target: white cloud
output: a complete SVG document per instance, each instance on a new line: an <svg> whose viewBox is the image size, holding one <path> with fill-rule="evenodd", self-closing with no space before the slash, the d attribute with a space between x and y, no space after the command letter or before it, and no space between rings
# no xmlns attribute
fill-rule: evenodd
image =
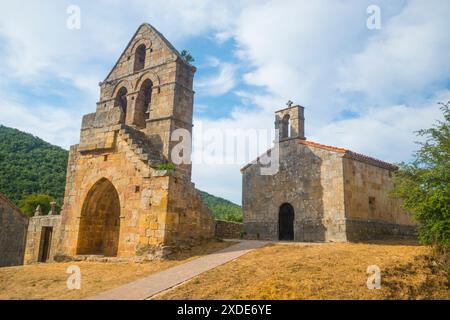
<svg viewBox="0 0 450 320"><path fill-rule="evenodd" d="M229 120L212 121L211 126L225 127L234 125L252 128L263 126L273 127L273 113L284 101L291 99L306 107L306 135L319 142L343 147L388 161L408 160L416 148L414 131L430 126L441 115L436 102L450 100L444 81L449 81L449 38L446 31L450 28L449 14L450 4L440 1L379 2L382 16L382 29L376 32L366 29L367 9L371 1L346 2L324 1L273 1L244 8L236 21L233 36L238 46L236 56L253 69L242 77L249 84L266 88L267 94L238 91L246 102L260 107L250 113L235 112ZM227 191L241 190L240 174L221 165L206 172L220 172L228 177L233 176ZM194 168L194 178L212 190L217 183ZM339 120L346 109L356 113L356 118Z"/></svg>
<svg viewBox="0 0 450 320"><path fill-rule="evenodd" d="M79 133L79 129L81 122L81 114L73 110L69 110L52 106L44 105L29 107L10 101L1 100L0 103L1 112L0 119L0 123L6 126L13 127L25 132L30 133L50 143L61 146L66 149L78 142Z"/></svg>
<svg viewBox="0 0 450 320"><path fill-rule="evenodd" d="M450 39L448 32L450 25L448 18L450 14L450 3L439 1L410 1L401 12L383 23L380 31L376 32L376 36L371 37L363 50L353 55L345 62L340 70L341 79L340 88L345 91L357 91L368 95L372 102L377 101L384 103L400 98L410 101L414 101L426 90L435 90L437 84L448 79L450 72L450 61L448 57L450 49Z"/></svg>
<svg viewBox="0 0 450 320"><path fill-rule="evenodd" d="M363 2L355 3L351 6L335 1L272 1L264 5L256 5L245 9L241 14L234 34L240 50L240 55L254 67L244 78L248 83L266 87L269 93L277 97L282 101L292 100L301 104L315 109L318 114L323 114L327 110L326 116L330 118L339 111L334 92L336 67L342 57L356 50L355 42L361 37L361 33L365 31L365 7ZM334 103L334 108L329 110Z"/></svg>
<svg viewBox="0 0 450 320"><path fill-rule="evenodd" d="M193 143L194 143L193 166L193 180L198 188L233 201L237 203L241 203L241 183L242 177L239 169L268 149L271 145L272 141L269 137L270 131L274 120L274 116L271 111L265 111L261 109L246 111L239 108L235 108L230 117L217 120L213 120L204 118L198 118L194 119ZM239 148L236 142L236 150L240 150L237 155L231 147L237 140L233 140L226 134L230 131L236 133L243 130L255 130L257 134L263 130L268 130L268 134L259 136L257 146L253 145L248 147L244 152ZM201 154L206 152L211 146L201 142L209 139L215 146L223 151L223 152L200 163L196 159L205 159ZM211 138L207 133L218 132L222 133L223 140ZM241 137L248 137L247 132L242 132ZM228 164L230 159L237 160L232 164ZM217 159L217 164L210 163Z"/></svg>
<svg viewBox="0 0 450 320"><path fill-rule="evenodd" d="M238 67L234 64L230 63L221 61L216 58L211 58L209 66L217 69L217 73L212 75L205 76L197 80L194 85L199 94L214 96L218 96L224 94L228 92L234 88L236 84L236 74Z"/></svg>
<svg viewBox="0 0 450 320"><path fill-rule="evenodd" d="M231 32L227 31L222 31L224 32L218 32L214 35L214 39L216 40L218 44L222 44L229 40L233 37L233 34Z"/></svg>
<svg viewBox="0 0 450 320"><path fill-rule="evenodd" d="M412 153L419 147L414 143L422 138L414 136L414 132L421 129L431 127L436 121L442 119L442 113L437 102L445 102L450 101L450 91L444 91L435 96L422 105L417 106L395 105L381 108L371 107L361 116L357 118L337 121L320 128L311 139L324 143L346 148L353 151L376 157L389 162L396 162L407 161L411 159Z"/></svg>
<svg viewBox="0 0 450 320"><path fill-rule="evenodd" d="M381 30L366 29L366 7L374 3L370 0L348 2L329 0L243 1L182 1L168 0L95 1L77 1L81 8L82 22L80 31L65 29L69 1L45 1L33 2L20 0L3 4L0 20L0 72L9 76L1 78L0 123L31 132L51 142L66 146L77 141L81 115L94 110L98 92L97 84L107 73L140 23L146 21L152 23L176 46L183 45L195 36L214 37L218 45L232 38L236 47L234 54L240 61L239 66L219 59L211 60L215 73L195 81L197 95L219 96L233 89L242 99L242 105L236 107L228 118L215 120L200 118L205 128L273 128L273 112L290 99L306 107L306 135L320 142L348 148L390 161L407 160L415 148L413 131L430 125L440 115L435 102L449 100L448 84L450 72L449 3L445 1L376 1L381 8L382 22ZM193 177L198 187L239 202L241 189L240 165L194 165ZM50 90L51 80L66 82L84 93L75 109L74 103L63 106L37 102L31 104L10 94L6 88L15 88L18 94L24 86ZM247 91L239 85L242 81L249 85L258 86L261 90ZM351 119L341 119L344 110L350 110L358 116Z"/></svg>

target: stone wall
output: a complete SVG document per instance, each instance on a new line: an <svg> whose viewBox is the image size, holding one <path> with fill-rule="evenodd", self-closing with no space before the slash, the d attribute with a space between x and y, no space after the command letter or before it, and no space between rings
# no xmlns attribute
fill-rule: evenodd
<svg viewBox="0 0 450 320"><path fill-rule="evenodd" d="M41 215L39 216L35 216L30 218L28 226L28 230L25 249L24 264L30 264L38 262L50 262L55 261L55 257L58 253L58 249L60 246L61 236L60 238L61 230L61 215ZM46 261L40 261L40 257L43 249L43 232L44 228L51 228L52 232L49 254L49 259Z"/></svg>
<svg viewBox="0 0 450 320"><path fill-rule="evenodd" d="M23 265L25 244L28 222L28 217L20 211L18 207L2 194L0 192L0 267L7 266Z"/></svg>
<svg viewBox="0 0 450 320"><path fill-rule="evenodd" d="M303 139L290 139L280 142L280 165L278 173L271 175L262 175L260 170L261 164L254 164L243 169L243 193L244 233L249 238L278 240L278 229L279 209L284 202L292 205L295 213L294 228L294 241L345 241L345 215L342 164L342 155L299 143Z"/></svg>
<svg viewBox="0 0 450 320"><path fill-rule="evenodd" d="M346 219L346 224L347 240L356 242L360 241L379 240L402 239L417 239L418 236L417 231L417 227L414 225L407 225L378 220L358 219Z"/></svg>
<svg viewBox="0 0 450 320"><path fill-rule="evenodd" d="M345 192L347 235L348 239L353 241L391 237L416 237L416 229L413 222L409 216L401 207L401 201L392 197L391 192L393 188L393 183L392 178L394 167L390 168L387 166L379 166L349 158L344 158Z"/></svg>
<svg viewBox="0 0 450 320"><path fill-rule="evenodd" d="M243 224L235 222L219 220L215 220L215 236L220 238L227 239L239 239L244 236L243 232L244 232Z"/></svg>
<svg viewBox="0 0 450 320"><path fill-rule="evenodd" d="M100 86L100 97L95 113L84 116L81 129L80 144L72 147L70 153L61 226L61 244L57 255L70 256L95 254L123 258L156 255L159 249L184 243L189 243L214 236L214 225L211 212L205 207L191 182L191 164L178 165L174 171L158 170L160 165L171 161L172 149L178 142L169 140L174 130L183 129L189 133L192 129L193 99L193 77L196 69L181 58L179 54L163 36L147 23L140 26L114 67ZM139 56L141 47L145 45L145 57Z"/></svg>
<svg viewBox="0 0 450 320"><path fill-rule="evenodd" d="M416 238L416 227L407 213L402 210L400 200L393 198L390 194L393 188L392 174L397 169L394 165L344 149L319 144L301 139L285 139L279 143L280 169L275 175L261 175L262 166L257 160L243 168L243 194L244 228L247 238L278 239L279 218L278 214L280 206L284 203L289 203L294 208L294 241L362 241L374 239L401 238Z"/></svg>
<svg viewBox="0 0 450 320"><path fill-rule="evenodd" d="M214 224L213 215L209 208L204 204L193 183L187 180L177 178L174 172L170 179L168 199L168 210L166 218L165 242L170 245L187 244L194 244L200 240L211 238L214 236Z"/></svg>
<svg viewBox="0 0 450 320"><path fill-rule="evenodd" d="M166 224L165 217L167 210L169 183L169 178L165 173L161 174L141 161L123 135L117 135L116 145L113 152L102 154L81 154L75 148L71 148L71 155L69 159L69 167L75 170L68 172L66 191L62 215L63 223L62 244L61 253L70 256L76 255L81 221L86 213L86 205L97 195L91 191L99 181L106 178L118 194L120 204L119 221L120 226L119 243L117 257L130 257L135 255L137 251L142 252L142 248L150 246L158 246L164 243Z"/></svg>

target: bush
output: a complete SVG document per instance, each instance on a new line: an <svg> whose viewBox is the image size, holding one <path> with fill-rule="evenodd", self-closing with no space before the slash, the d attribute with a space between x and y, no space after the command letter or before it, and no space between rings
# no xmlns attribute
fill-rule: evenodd
<svg viewBox="0 0 450 320"><path fill-rule="evenodd" d="M42 213L46 216L50 211L51 207L50 203L54 201L55 200L51 197L47 195L43 194L34 194L27 197L20 201L19 202L19 206L22 211L26 214L31 217L33 216L38 205L40 205Z"/></svg>
<svg viewBox="0 0 450 320"><path fill-rule="evenodd" d="M432 245L440 252L449 252L450 246L450 107L450 102L441 106L444 116L444 121L439 121L431 128L418 131L418 135L426 138L425 142L419 143L420 148L415 154L415 159L410 163L402 163L399 170L394 177L394 195L402 199L404 208L419 224L419 236L422 243Z"/></svg>
<svg viewBox="0 0 450 320"><path fill-rule="evenodd" d="M170 163L163 163L158 166L157 169L163 171L172 171L176 169L176 165L172 163L168 162Z"/></svg>

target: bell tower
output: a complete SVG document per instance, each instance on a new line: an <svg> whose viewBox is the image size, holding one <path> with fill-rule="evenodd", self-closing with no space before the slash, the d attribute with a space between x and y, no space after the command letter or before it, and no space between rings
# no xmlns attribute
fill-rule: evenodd
<svg viewBox="0 0 450 320"><path fill-rule="evenodd" d="M275 112L275 129L278 129L279 135L279 141L295 138L306 140L304 132L304 107L297 105L293 105L293 101L288 101L287 108L282 109Z"/></svg>
<svg viewBox="0 0 450 320"><path fill-rule="evenodd" d="M181 128L192 134L193 106L193 79L196 68L185 61L162 34L148 24L142 24L128 44L126 48L113 68L104 81L100 83L101 92L99 101L97 105L97 112L112 111L119 114L115 117L120 119L120 123L140 131L145 134L152 149L156 150L167 162L171 162L171 150L178 141L171 141L171 135L174 130ZM178 172L182 172L190 178L190 165L181 165Z"/></svg>
<svg viewBox="0 0 450 320"><path fill-rule="evenodd" d="M124 257L143 256L165 256L164 247L213 237L214 225L212 214L204 204L191 179L191 163L180 164L171 159L172 149L181 141L171 141L172 133L179 128L189 136L192 131L193 101L193 79L196 69L182 58L165 37L149 24L142 24L133 36L106 79L100 83L100 98L96 106L96 111L83 117L79 144L72 146L69 155L64 204L61 216L61 237L59 253L65 256L84 255L99 255ZM175 166L162 166L174 162Z"/></svg>

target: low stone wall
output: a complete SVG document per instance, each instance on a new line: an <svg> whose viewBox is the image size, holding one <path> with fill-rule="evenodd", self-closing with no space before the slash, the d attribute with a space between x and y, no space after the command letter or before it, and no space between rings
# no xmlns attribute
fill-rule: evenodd
<svg viewBox="0 0 450 320"><path fill-rule="evenodd" d="M347 241L354 242L375 240L398 239L417 239L417 227L413 225L403 225L381 221L362 220L352 219L347 219L346 224Z"/></svg>
<svg viewBox="0 0 450 320"><path fill-rule="evenodd" d="M227 221L219 220L215 220L215 236L218 237L228 239L237 239L242 237L243 231L243 224L241 223Z"/></svg>
<svg viewBox="0 0 450 320"><path fill-rule="evenodd" d="M311 219L307 220L306 219L299 221L294 222L294 241L303 242L322 242L326 241L326 230L321 220L315 219ZM279 240L278 221L267 221L263 222L259 221L246 221L244 224L244 238L251 240L268 240L275 241Z"/></svg>

